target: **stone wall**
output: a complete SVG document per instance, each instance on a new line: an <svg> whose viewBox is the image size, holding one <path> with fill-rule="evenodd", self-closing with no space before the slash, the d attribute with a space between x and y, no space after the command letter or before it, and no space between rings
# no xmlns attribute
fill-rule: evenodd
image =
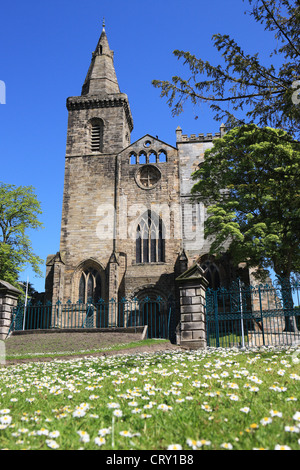
<svg viewBox="0 0 300 470"><path fill-rule="evenodd" d="M191 188L195 183L191 177L192 173L196 171L200 163L203 162L205 151L212 148L214 140L223 136L225 128L222 124L219 132L215 134L210 133L206 135L202 134L188 136L182 134L182 130L179 126L176 131L176 143L178 150L178 154L180 177L180 194L182 210L182 225L183 247L188 257L190 266L196 261L199 255L203 255L208 253L210 248L211 240L204 238L204 223L207 215L203 204L195 203L190 201Z"/></svg>

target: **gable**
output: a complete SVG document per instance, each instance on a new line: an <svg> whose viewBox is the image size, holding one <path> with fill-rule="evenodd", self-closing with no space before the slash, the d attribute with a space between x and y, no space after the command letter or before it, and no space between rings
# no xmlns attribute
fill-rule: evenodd
<svg viewBox="0 0 300 470"><path fill-rule="evenodd" d="M149 135L151 134L146 134L141 138L134 142L120 153L122 154L124 152L128 153L133 152L138 152L142 150L150 150L152 149L157 152L161 149L166 150L168 150L173 152L178 149L177 148L170 145L161 140L156 137Z"/></svg>

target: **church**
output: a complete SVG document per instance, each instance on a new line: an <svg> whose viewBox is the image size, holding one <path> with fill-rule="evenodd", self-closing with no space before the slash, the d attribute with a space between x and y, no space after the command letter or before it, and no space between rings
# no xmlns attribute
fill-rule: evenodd
<svg viewBox="0 0 300 470"><path fill-rule="evenodd" d="M67 101L68 116L63 201L59 252L47 256L45 289L46 299L54 303L71 301L71 303L103 300L138 299L162 297L165 301L171 296L176 297L176 278L197 261L205 271L205 275L212 289L227 284L237 276L228 259L218 263L209 254L209 241L204 238L205 209L202 204L191 202L190 191L193 184L191 176L203 159L205 150L212 147L214 139L221 138L225 131L223 124L216 134L183 135L181 127L176 128L176 148L147 133L135 142L131 143L133 120L127 95L120 91L114 65L114 54L109 45L104 26L93 56L82 89L81 96L69 97Z"/></svg>

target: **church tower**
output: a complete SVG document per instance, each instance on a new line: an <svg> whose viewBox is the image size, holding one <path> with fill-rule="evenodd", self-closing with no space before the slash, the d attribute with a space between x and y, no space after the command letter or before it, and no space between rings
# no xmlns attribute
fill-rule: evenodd
<svg viewBox="0 0 300 470"><path fill-rule="evenodd" d="M115 294L108 287L109 279L113 278L114 267L114 238L108 230L107 238L99 240L97 233L97 226L102 215L111 208L115 208L116 198L115 178L117 154L130 144L130 134L133 128L133 123L127 95L120 92L113 59L115 53L110 49L104 26L95 50L92 55L91 63L82 88L81 96L69 97L67 101L68 117L63 204L60 243L60 251L55 255L47 256L46 295L54 304L57 300L64 302L69 299L73 302L80 300L85 303L88 298L109 298ZM111 263L111 273L109 268Z"/></svg>

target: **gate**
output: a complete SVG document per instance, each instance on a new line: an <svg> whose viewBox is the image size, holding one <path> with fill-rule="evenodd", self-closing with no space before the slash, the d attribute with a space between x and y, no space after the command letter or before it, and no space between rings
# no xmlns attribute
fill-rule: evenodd
<svg viewBox="0 0 300 470"><path fill-rule="evenodd" d="M231 285L229 289L221 288L216 290L206 289L206 319L207 345L214 347L225 347L240 346L247 347L279 345L285 345L300 343L300 305L299 301L300 285L297 281L280 282L276 285L270 285L246 286L238 280Z"/></svg>
<svg viewBox="0 0 300 470"><path fill-rule="evenodd" d="M163 338L173 340L175 337L176 319L178 315L176 312L176 303L171 297L167 302L160 297L153 299L147 298L140 300L135 298L131 300L123 299L119 302L112 299L107 303L101 298L97 303L91 302L85 304L80 301L73 305L70 301L63 304L59 301L55 304L47 303L45 304L39 303L32 305L29 302L26 307L20 304L14 309L10 328L9 332L21 330L54 329L90 329L88 328L108 329L147 326L147 338Z"/></svg>

